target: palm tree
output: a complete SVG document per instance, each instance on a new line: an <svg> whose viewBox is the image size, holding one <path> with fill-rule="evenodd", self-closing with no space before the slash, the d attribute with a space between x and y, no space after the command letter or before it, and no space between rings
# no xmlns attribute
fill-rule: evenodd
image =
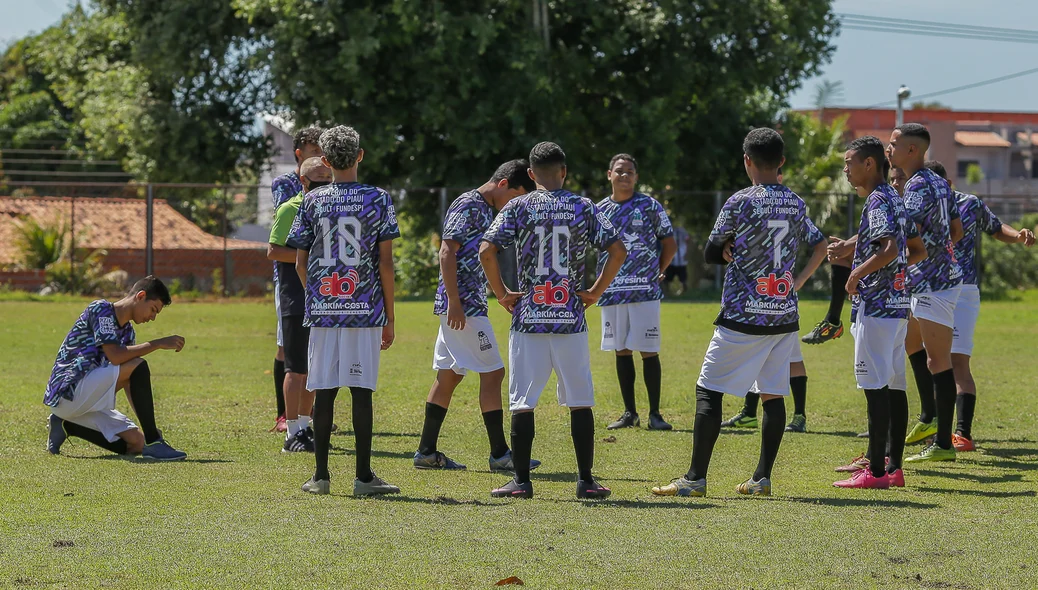
<svg viewBox="0 0 1038 590"><path fill-rule="evenodd" d="M821 119L826 107L831 106L837 102L842 101L844 88L842 81L836 81L824 80L816 85L815 90L814 106L819 112L819 118Z"/></svg>

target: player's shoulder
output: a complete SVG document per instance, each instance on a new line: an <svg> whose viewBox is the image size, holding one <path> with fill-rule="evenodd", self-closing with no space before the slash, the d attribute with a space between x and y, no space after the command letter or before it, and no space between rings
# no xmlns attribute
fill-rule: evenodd
<svg viewBox="0 0 1038 590"><path fill-rule="evenodd" d="M639 192L635 192L633 199L635 199L635 206L648 212L656 213L664 211L662 204L658 200L647 194Z"/></svg>
<svg viewBox="0 0 1038 590"><path fill-rule="evenodd" d="M294 184L299 182L299 178L295 171L291 171L277 176L272 182L273 185L278 186L284 184Z"/></svg>
<svg viewBox="0 0 1038 590"><path fill-rule="evenodd" d="M958 191L953 192L954 201L959 205L960 209L968 209L978 207L982 204L981 199L975 195Z"/></svg>

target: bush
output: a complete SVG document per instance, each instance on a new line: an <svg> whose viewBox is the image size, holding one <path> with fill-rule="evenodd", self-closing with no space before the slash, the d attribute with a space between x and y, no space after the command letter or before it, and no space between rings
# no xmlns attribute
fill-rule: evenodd
<svg viewBox="0 0 1038 590"><path fill-rule="evenodd" d="M51 224L40 224L31 218L25 217L16 222L15 244L21 254L21 263L27 268L37 270L44 270L51 264L55 263L66 256L68 246L69 228L63 221L57 219Z"/></svg>
<svg viewBox="0 0 1038 590"><path fill-rule="evenodd" d="M985 234L982 239L981 252L978 262L981 266L981 288L985 296L995 298L1006 297L1012 292L1038 287L1038 247L1027 248L1017 244L1004 244ZM1038 224L1038 214L1028 214L1018 223L1011 224L1017 228L1035 228Z"/></svg>
<svg viewBox="0 0 1038 590"><path fill-rule="evenodd" d="M113 289L114 285L109 281L103 268L103 262L107 252L103 250L96 250L82 257L73 267L67 257L48 265L46 269L46 278L50 292L56 292L79 295L101 295Z"/></svg>
<svg viewBox="0 0 1038 590"><path fill-rule="evenodd" d="M420 223L410 212L400 211L397 218L401 233L401 238L394 241L394 263L397 282L396 292L404 296L425 297L433 295L437 287L439 274L438 255L440 244L440 237L434 232L423 232L418 229Z"/></svg>

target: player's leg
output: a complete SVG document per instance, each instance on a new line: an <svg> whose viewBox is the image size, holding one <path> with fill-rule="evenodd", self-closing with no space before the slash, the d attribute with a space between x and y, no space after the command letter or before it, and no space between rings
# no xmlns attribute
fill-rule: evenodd
<svg viewBox="0 0 1038 590"><path fill-rule="evenodd" d="M286 407L285 413L286 427L285 439L283 443L282 452L313 452L314 444L308 432L312 403L305 403L311 398L307 393L307 356L309 344L309 329L303 325L304 317L299 315L281 317L281 324L284 337L285 368L286 372L284 391Z"/></svg>
<svg viewBox="0 0 1038 590"><path fill-rule="evenodd" d="M963 285L955 307L953 342L951 351L953 368L957 390L956 406L958 421L953 438L953 443L957 451L971 451L975 450L972 434L972 425L976 402L976 386L971 370L970 361L973 350L975 327L979 316L980 300L979 289L974 285Z"/></svg>
<svg viewBox="0 0 1038 590"><path fill-rule="evenodd" d="M807 373L799 341L795 343L794 351L790 359L790 372L789 385L794 404L794 415L785 430L789 432L806 433L806 411Z"/></svg>
<svg viewBox="0 0 1038 590"><path fill-rule="evenodd" d="M936 409L932 376L927 365L927 353L924 347L921 330L918 320L912 316L909 320L905 344L906 351L916 384L920 402L920 411L917 422L906 436L906 443L910 444L918 442L936 434Z"/></svg>
<svg viewBox="0 0 1038 590"><path fill-rule="evenodd" d="M576 496L582 499L601 499L609 496L612 492L595 480L592 472L594 460L594 417L592 408L594 404L594 389L588 349L588 332L550 335L548 339L551 355L551 363L557 377L557 396L559 404L570 409L571 433L578 469Z"/></svg>
<svg viewBox="0 0 1038 590"><path fill-rule="evenodd" d="M615 364L619 388L625 409L620 418L606 426L610 430L637 426L641 423L636 409L635 392L636 372L633 353L627 346L628 337L632 328L630 320L630 304L620 304L601 307L602 336L601 349L605 351L615 351Z"/></svg>
<svg viewBox="0 0 1038 590"><path fill-rule="evenodd" d="M530 477L532 446L535 432L534 410L550 377L552 369L550 346L547 339L549 335L521 333L512 331L509 338L509 403L512 414L511 425L511 441L514 477L504 485L491 491L491 497L531 498L534 493Z"/></svg>
<svg viewBox="0 0 1038 590"><path fill-rule="evenodd" d="M123 389L134 412L145 440L142 456L150 459L166 461L183 460L188 454L175 449L166 442L156 425L150 368L146 360L142 358L137 358L120 365L117 389Z"/></svg>
<svg viewBox="0 0 1038 590"><path fill-rule="evenodd" d="M831 272L831 294L828 311L824 319L815 326L808 334L803 337L802 342L810 344L820 344L841 337L844 332L841 319L843 306L847 296L845 285L851 273L851 259L839 259L831 262L830 266Z"/></svg>
<svg viewBox="0 0 1038 590"><path fill-rule="evenodd" d="M957 298L957 289L913 296L912 310L919 323L920 332L926 352L928 368L933 380L933 389L936 400L936 416L937 428L935 442L918 454L906 459L906 462L933 461L955 461L955 450L952 444L952 434L956 397L956 387L951 358L951 351L953 336L954 305Z"/></svg>
<svg viewBox="0 0 1038 590"><path fill-rule="evenodd" d="M369 496L399 493L400 489L377 476L371 466L371 457L373 433L373 417L372 396L377 387L382 339L382 327L339 329L340 354L344 357L339 366L339 380L350 389L352 401L352 420L355 439L355 454L356 476L353 486L353 496Z"/></svg>
<svg viewBox="0 0 1038 590"><path fill-rule="evenodd" d="M288 429L285 420L285 413L286 409L284 395L285 367L283 346L278 345L277 352L274 361L272 373L273 374L277 413L275 425L269 430L272 432L283 432Z"/></svg>
<svg viewBox="0 0 1038 590"><path fill-rule="evenodd" d="M905 445L905 438L909 421L909 409L907 393L907 375L905 367L905 360L906 356L904 344L907 330L907 320L900 320L896 325L896 333L889 339L896 343L891 353L891 363L893 375L889 385L890 422L888 435L887 462L887 470L891 487L904 487L905 483L902 469Z"/></svg>
<svg viewBox="0 0 1038 590"><path fill-rule="evenodd" d="M134 423L115 410L115 399L120 373L120 366L108 365L89 372L76 385L72 399L60 398L49 417L47 449L51 454L60 454L60 449L68 437L76 437L116 454L139 453L143 447L143 438ZM137 432L135 443L131 448L119 434L131 430Z"/></svg>
<svg viewBox="0 0 1038 590"><path fill-rule="evenodd" d="M303 485L303 491L319 494L329 494L330 474L328 468L328 456L330 447L331 425L334 418L334 404L338 391L338 387L316 389L313 420L315 457L315 470L311 479Z"/></svg>
<svg viewBox="0 0 1038 590"><path fill-rule="evenodd" d="M662 377L662 368L659 354L661 347L661 339L662 333L660 300L635 303L629 306L629 331L627 348L639 351L642 359L644 383L647 391L649 406L649 430L672 430L672 426L664 420L660 412Z"/></svg>
<svg viewBox="0 0 1038 590"><path fill-rule="evenodd" d="M757 467L751 478L736 488L736 492L747 495L771 495L771 472L780 447L786 424L785 396L789 394L790 365L789 360L794 357L794 352L797 345L797 333L761 337L761 346L765 359L756 378L762 401L761 442L760 454Z"/></svg>
<svg viewBox="0 0 1038 590"><path fill-rule="evenodd" d="M457 463L438 451L437 446L441 428L447 414L449 405L454 391L464 378L464 374L459 374L452 369L438 369L433 385L430 389L425 406L425 416L418 449L415 454L414 461L414 466L419 469L464 469L465 466Z"/></svg>

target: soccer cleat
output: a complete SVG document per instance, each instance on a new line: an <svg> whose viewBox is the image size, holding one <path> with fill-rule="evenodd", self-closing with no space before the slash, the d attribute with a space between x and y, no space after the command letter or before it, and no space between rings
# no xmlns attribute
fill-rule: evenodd
<svg viewBox="0 0 1038 590"><path fill-rule="evenodd" d="M767 478L762 478L755 482L752 477L745 482L736 486L735 491L740 494L744 495L765 496L771 496L771 481Z"/></svg>
<svg viewBox="0 0 1038 590"><path fill-rule="evenodd" d="M806 433L806 416L801 414L794 414L794 415L790 422L785 428L785 432Z"/></svg>
<svg viewBox="0 0 1038 590"><path fill-rule="evenodd" d="M898 469L893 472L889 472L888 475L889 483L890 487L905 487L905 481L904 474L902 469Z"/></svg>
<svg viewBox="0 0 1038 590"><path fill-rule="evenodd" d="M957 433L952 435L953 446L957 452L968 452L975 451L976 449L974 442L970 439L963 436Z"/></svg>
<svg viewBox="0 0 1038 590"><path fill-rule="evenodd" d="M947 449L943 449L935 443L925 447L920 453L905 458L904 463L932 462L954 462L956 459L956 450L954 447Z"/></svg>
<svg viewBox="0 0 1038 590"><path fill-rule="evenodd" d="M758 420L756 416L747 416L744 411L741 411L731 418L721 423L721 427L738 428L758 428Z"/></svg>
<svg viewBox="0 0 1038 590"><path fill-rule="evenodd" d="M609 497L611 493L610 489L603 486L593 479L587 480L578 480L576 490L576 497L580 499L603 499Z"/></svg>
<svg viewBox="0 0 1038 590"><path fill-rule="evenodd" d="M353 496L371 496L387 494L395 494L400 492L400 488L386 482L380 478L372 470L371 474L373 479L368 482L363 482L358 479L354 479L354 485Z"/></svg>
<svg viewBox="0 0 1038 590"><path fill-rule="evenodd" d="M532 482L519 483L513 478L503 486L492 490L491 497L498 498L533 498L533 491Z"/></svg>
<svg viewBox="0 0 1038 590"><path fill-rule="evenodd" d="M928 423L919 421L918 420L906 437L905 442L907 444L912 444L922 441L931 436L935 435L937 431L936 419Z"/></svg>
<svg viewBox="0 0 1038 590"><path fill-rule="evenodd" d="M52 454L56 455L60 453L60 449L62 445L68 437L64 429L64 421L55 415L51 413L48 423L49 434L46 449Z"/></svg>
<svg viewBox="0 0 1038 590"><path fill-rule="evenodd" d="M850 473L869 468L870 462L863 454L857 457L848 464L835 468L835 472Z"/></svg>
<svg viewBox="0 0 1038 590"><path fill-rule="evenodd" d="M314 440L308 436L306 429L300 431L294 436L285 439L282 451L283 453L302 452L315 452Z"/></svg>
<svg viewBox="0 0 1038 590"><path fill-rule="evenodd" d="M621 428L636 427L640 425L640 419L638 414L625 411L617 421L610 423L607 427L608 430L621 429Z"/></svg>
<svg viewBox="0 0 1038 590"><path fill-rule="evenodd" d="M859 438L869 438L869 431L867 430L865 431L857 434L856 437Z"/></svg>
<svg viewBox="0 0 1038 590"><path fill-rule="evenodd" d="M305 492L317 495L326 495L330 493L330 480L316 480L312 478L305 483L304 483L301 489Z"/></svg>
<svg viewBox="0 0 1038 590"><path fill-rule="evenodd" d="M284 415L279 415L276 420L275 425L267 432L272 432L283 433L287 431L287 425L286 420Z"/></svg>
<svg viewBox="0 0 1038 590"><path fill-rule="evenodd" d="M669 485L653 487L651 491L654 495L663 496L702 497L706 496L706 481L704 477L694 481L688 480L683 476L672 480Z"/></svg>
<svg viewBox="0 0 1038 590"><path fill-rule="evenodd" d="M649 413L649 422L648 429L652 430L669 431L673 429L672 425L665 421L660 413Z"/></svg>
<svg viewBox="0 0 1038 590"><path fill-rule="evenodd" d="M838 324L833 324L824 319L802 338L802 342L809 344L821 344L830 340L839 339L843 334L844 330L842 323Z"/></svg>
<svg viewBox="0 0 1038 590"><path fill-rule="evenodd" d="M512 451L510 450L497 459L490 455L489 462L489 469L493 472L502 472L515 473ZM540 461L534 459L530 459L530 470L532 471L536 469L541 465Z"/></svg>
<svg viewBox="0 0 1038 590"><path fill-rule="evenodd" d="M413 461L415 469L428 470L465 470L466 466L456 462L448 457L443 453L438 451L428 454L422 454L416 450Z"/></svg>
<svg viewBox="0 0 1038 590"><path fill-rule="evenodd" d="M176 461L185 459L187 454L172 447L161 438L154 442L145 445L142 453L142 457L147 459L161 461Z"/></svg>
<svg viewBox="0 0 1038 590"><path fill-rule="evenodd" d="M888 489L890 486L890 480L888 475L885 471L882 476L878 477L874 476L869 469L864 469L856 472L848 479L834 482L832 486L842 488L873 489Z"/></svg>

